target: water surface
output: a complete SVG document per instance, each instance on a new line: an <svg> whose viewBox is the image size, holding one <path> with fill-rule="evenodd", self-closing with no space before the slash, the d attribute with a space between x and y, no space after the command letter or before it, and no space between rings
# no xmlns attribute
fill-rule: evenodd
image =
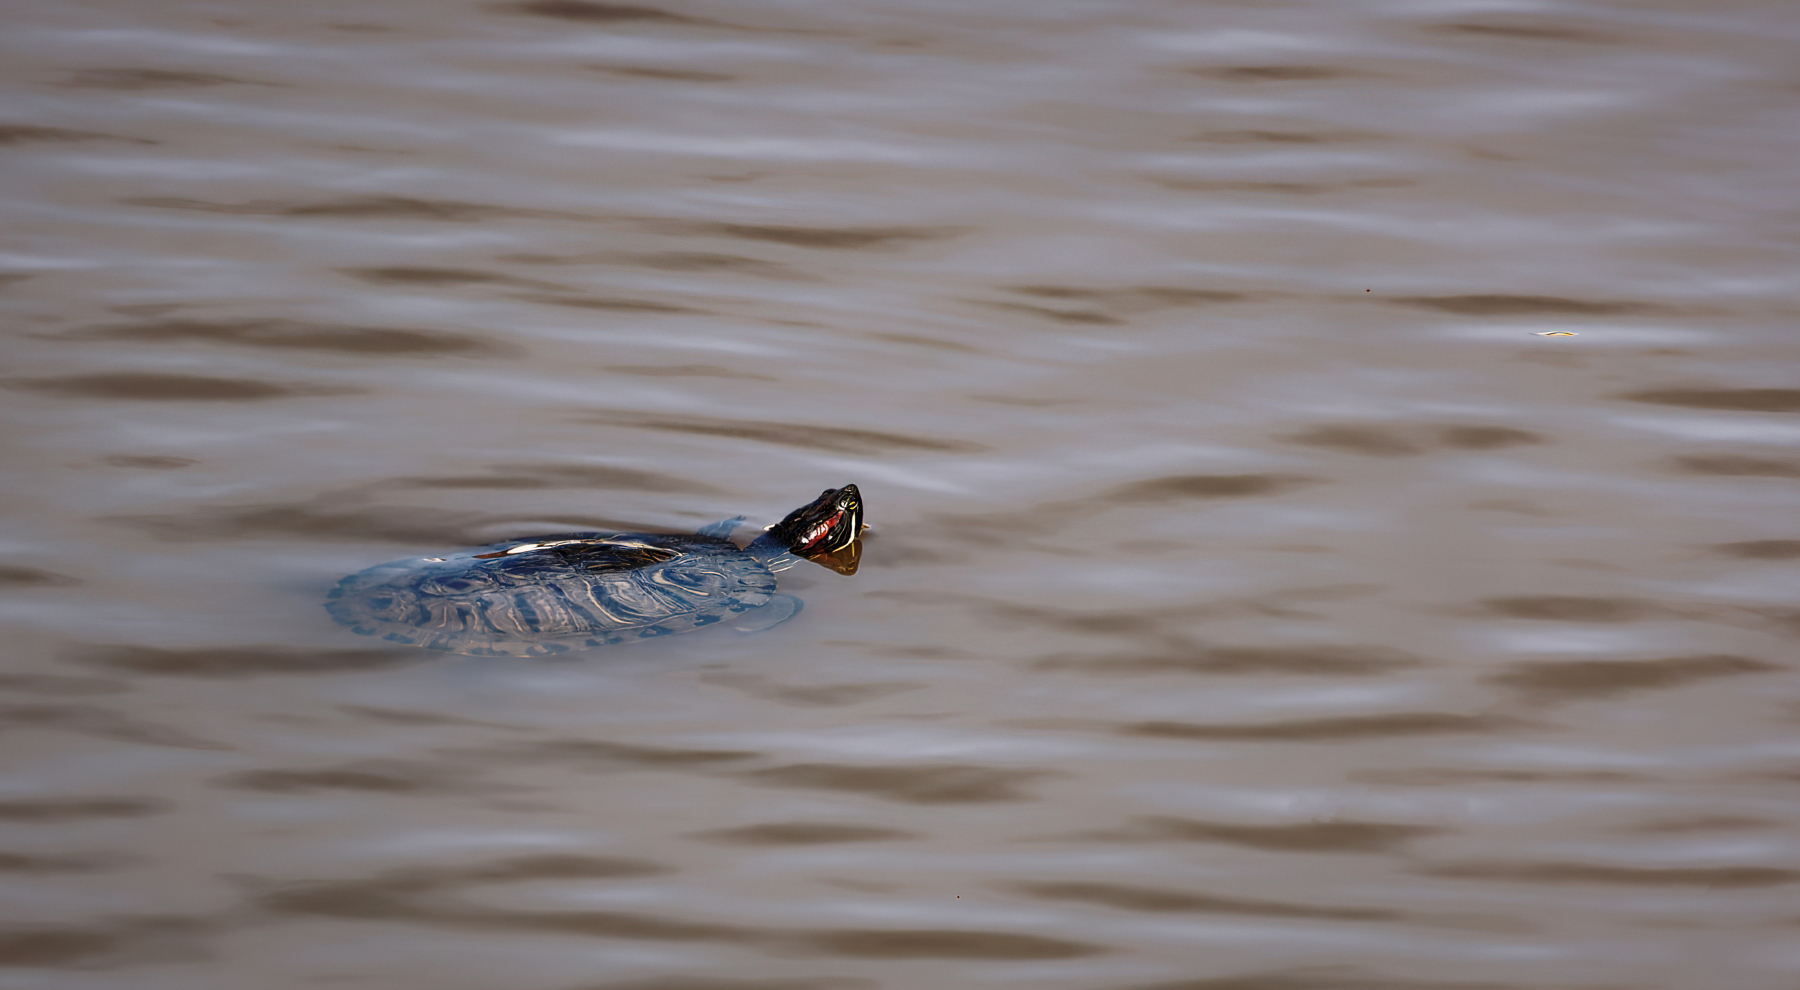
<svg viewBox="0 0 1800 990"><path fill-rule="evenodd" d="M430 987L436 990L1037 990L1774 990L1798 980L1800 493L1794 13L1771 3L880 3L115 5L23 2L5 34L4 408L10 509L0 545L8 770L0 780L0 986L65 988ZM680 533L741 512L763 525L845 481L862 486L873 525L859 575L785 572L806 611L759 636L703 633L560 660L486 660L403 650L333 625L319 601L343 574L519 535L599 528Z"/></svg>

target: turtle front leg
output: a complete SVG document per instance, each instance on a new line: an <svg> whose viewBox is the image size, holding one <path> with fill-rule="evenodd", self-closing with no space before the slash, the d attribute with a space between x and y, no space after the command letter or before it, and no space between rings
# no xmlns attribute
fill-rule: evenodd
<svg viewBox="0 0 1800 990"><path fill-rule="evenodd" d="M787 621L800 612L803 607L802 600L794 596L776 593L765 605L745 611L729 622L730 627L741 633L761 632Z"/></svg>
<svg viewBox="0 0 1800 990"><path fill-rule="evenodd" d="M746 517L741 515L735 517L710 524L697 530L697 535L725 539L729 539L733 531L745 521Z"/></svg>

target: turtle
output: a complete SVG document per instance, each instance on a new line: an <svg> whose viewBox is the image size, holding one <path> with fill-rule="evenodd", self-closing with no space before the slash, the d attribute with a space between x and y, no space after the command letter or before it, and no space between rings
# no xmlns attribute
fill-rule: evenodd
<svg viewBox="0 0 1800 990"><path fill-rule="evenodd" d="M540 656L680 634L724 623L744 631L767 628L792 617L802 605L797 598L777 593L775 573L810 558L843 573L855 573L864 507L858 487L849 484L825 491L740 548L728 538L745 517L724 520L688 534L574 532L513 539L441 557L415 557L378 565L341 579L324 603L332 618L356 633L434 650L475 656Z"/></svg>

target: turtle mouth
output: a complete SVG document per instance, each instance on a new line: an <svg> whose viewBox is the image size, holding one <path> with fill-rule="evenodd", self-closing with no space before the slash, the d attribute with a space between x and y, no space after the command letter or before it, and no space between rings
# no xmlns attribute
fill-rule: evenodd
<svg viewBox="0 0 1800 990"><path fill-rule="evenodd" d="M860 494L855 485L847 485L840 489L828 489L812 502L791 513L771 530L772 534L796 556L810 557L842 550L854 542L861 531L862 505Z"/></svg>
<svg viewBox="0 0 1800 990"><path fill-rule="evenodd" d="M796 552L813 552L822 548L818 546L843 519L844 513L841 509L832 515L812 529L808 531L797 541ZM837 549L837 547L825 548L828 549Z"/></svg>

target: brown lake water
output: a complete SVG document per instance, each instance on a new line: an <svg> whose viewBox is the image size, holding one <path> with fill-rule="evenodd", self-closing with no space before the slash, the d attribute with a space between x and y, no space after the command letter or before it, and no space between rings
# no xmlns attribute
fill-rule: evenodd
<svg viewBox="0 0 1800 990"><path fill-rule="evenodd" d="M20 1L8 7L0 130L6 520L1 536L0 988L574 990L1792 990L1800 976L1800 76L1800 7L1757 1L836 2L117 3ZM482 659L401 648L334 625L320 602L339 577L387 560L574 528L682 532L742 512L757 526L846 481L862 487L872 527L858 575L801 567L780 576L806 610L755 636L720 630L554 659Z"/></svg>

